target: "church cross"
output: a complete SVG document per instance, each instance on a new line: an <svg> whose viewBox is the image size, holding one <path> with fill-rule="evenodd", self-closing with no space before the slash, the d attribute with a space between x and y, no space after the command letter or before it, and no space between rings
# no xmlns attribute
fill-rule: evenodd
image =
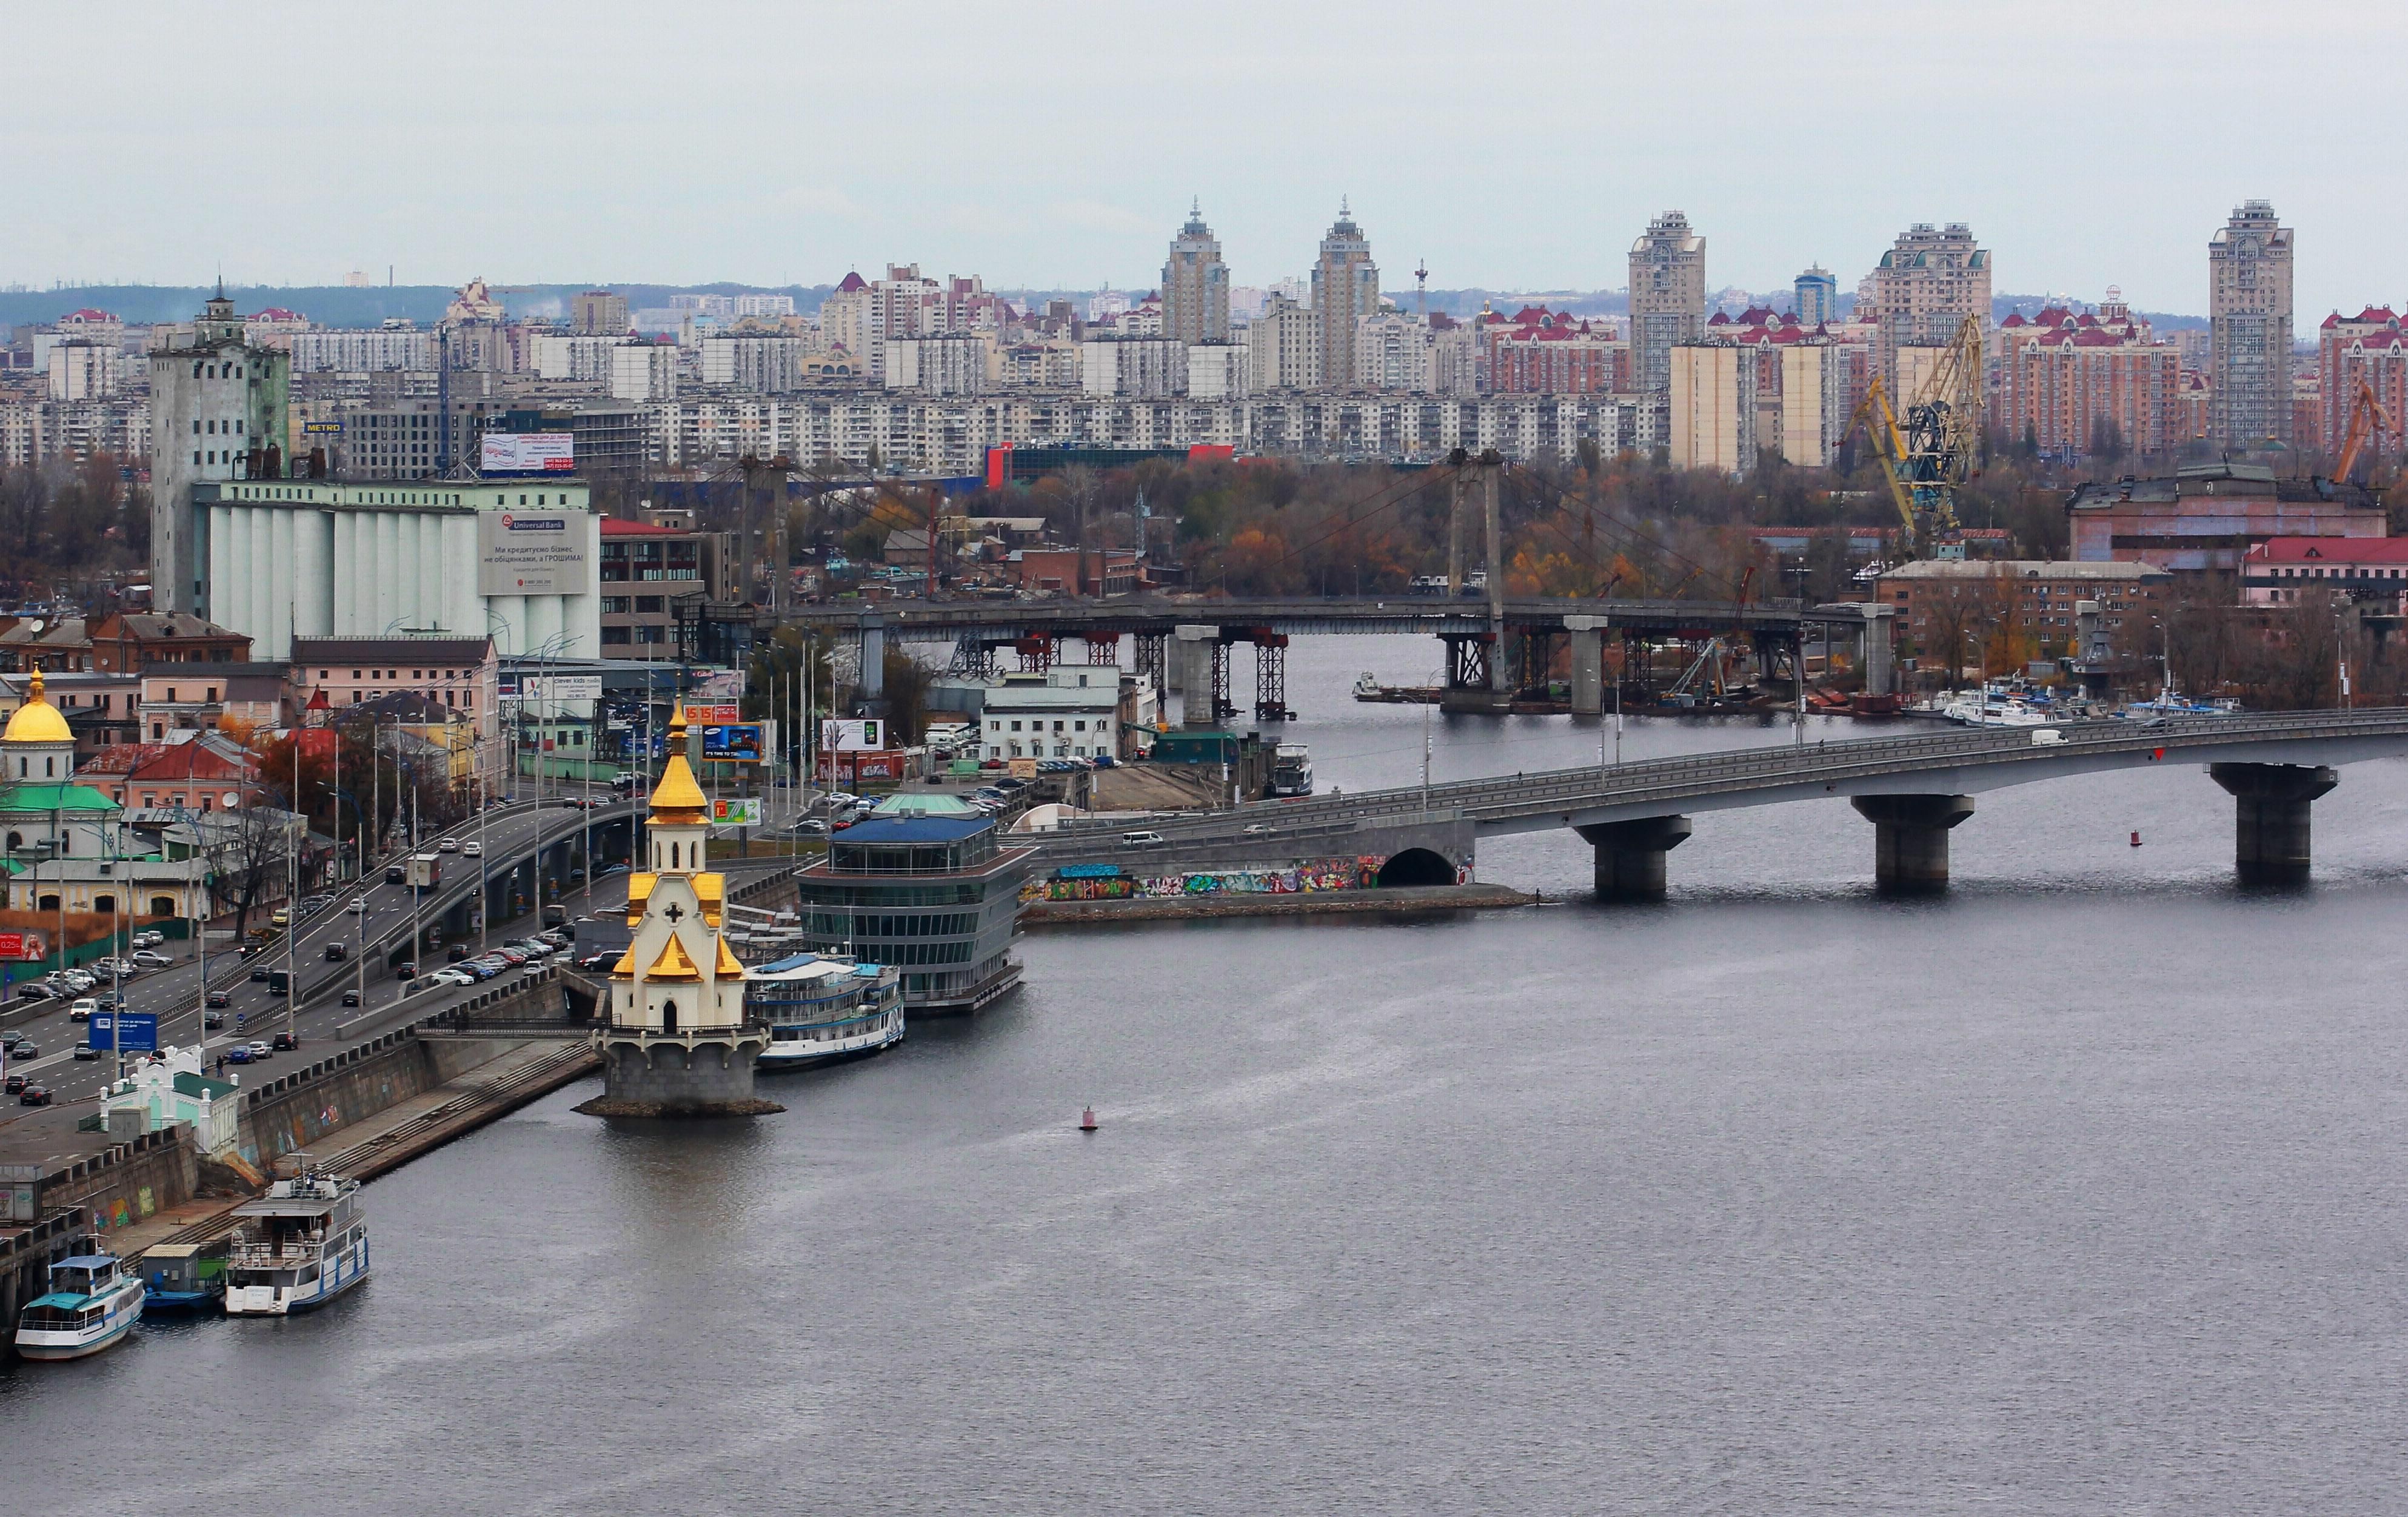
<svg viewBox="0 0 2408 1517"><path fill-rule="evenodd" d="M664 916L673 924L682 919L686 914L679 905L672 903L665 909Z"/></svg>

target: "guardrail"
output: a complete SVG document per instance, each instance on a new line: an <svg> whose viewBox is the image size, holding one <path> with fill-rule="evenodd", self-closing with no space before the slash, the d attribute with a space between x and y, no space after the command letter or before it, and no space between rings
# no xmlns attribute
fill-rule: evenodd
<svg viewBox="0 0 2408 1517"><path fill-rule="evenodd" d="M1640 803L1789 783L1839 780L1953 767L1965 764L2045 763L2076 753L2128 752L2267 742L2392 736L2408 737L2408 708L2166 719L2163 725L2114 718L2053 724L2061 741L2035 745L2031 727L1966 729L1960 732L1719 751L1611 766L1584 766L1506 779L1468 780L1294 801L1256 803L1232 810L1111 823L1072 823L1034 839L1046 852L1088 851L1135 825L1162 833L1168 840L1240 838L1246 825L1264 824L1297 833L1298 823L1431 817L1501 820L1576 804L1584 807Z"/></svg>

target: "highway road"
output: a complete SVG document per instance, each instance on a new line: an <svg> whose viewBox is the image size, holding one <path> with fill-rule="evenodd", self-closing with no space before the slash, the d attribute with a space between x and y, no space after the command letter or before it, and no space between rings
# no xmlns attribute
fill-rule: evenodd
<svg viewBox="0 0 2408 1517"><path fill-rule="evenodd" d="M411 937L413 902L407 887L387 885L380 862L364 890L354 884L337 894L337 904L301 923L290 958L307 995L294 1007L251 978L252 970L286 967L284 947L248 962L230 949L208 954L208 987L230 993L223 1028L204 1032L200 967L194 962L128 979L122 985L128 1010L160 1015L160 1043L189 1048L198 1038L208 1053L290 1029L302 1040L301 1052L281 1053L253 1069L271 1079L285 1065L319 1057L322 1045L349 1046L447 1007L471 991L417 990L383 967L386 956ZM52 1108L24 1108L13 1096L0 1097L0 1158L24 1163L88 1149L91 1135L75 1135L74 1121L90 1113L114 1061L73 1059L85 1029L68 1020L66 1002L51 1002L38 1017L12 1023L41 1052L32 1061L7 1060L7 1073L23 1073L54 1093ZM595 824L630 814L624 802L585 812L556 801L497 808L444 834L465 846L483 833L482 860L459 852L444 852L445 886L416 905L418 923L429 925L473 889L473 865L481 861L494 876L527 858L539 834L547 844L575 832L587 816ZM571 916L625 903L624 869L558 898ZM539 930L536 912L488 924L483 939L494 946ZM325 960L325 944L342 941L347 958L339 966ZM362 1007L340 1006L342 990L366 989ZM422 968L432 971L443 959L440 949L422 952ZM354 894L366 896L365 912L344 909ZM421 850L439 846L440 837L423 840ZM463 939L476 952L478 934Z"/></svg>

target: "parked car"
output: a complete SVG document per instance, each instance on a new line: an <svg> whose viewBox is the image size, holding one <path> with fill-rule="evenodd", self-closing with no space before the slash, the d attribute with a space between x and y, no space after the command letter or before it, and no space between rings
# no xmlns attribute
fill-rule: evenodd
<svg viewBox="0 0 2408 1517"><path fill-rule="evenodd" d="M133 962L139 967L151 969L171 967L174 962L166 953L144 948L132 954Z"/></svg>
<svg viewBox="0 0 2408 1517"><path fill-rule="evenodd" d="M205 995L205 1009L221 1009L231 1008L231 992L222 989L208 991Z"/></svg>
<svg viewBox="0 0 2408 1517"><path fill-rule="evenodd" d="M17 997L26 1000L40 1000L56 998L58 992L43 981L33 981L17 988Z"/></svg>
<svg viewBox="0 0 2408 1517"><path fill-rule="evenodd" d="M94 989L98 982L97 978L92 974L82 970L70 970L65 972L64 979L79 994L88 993Z"/></svg>
<svg viewBox="0 0 2408 1517"><path fill-rule="evenodd" d="M340 1005L346 1008L356 1008L362 1005L362 998L360 991L355 988L346 990L341 993Z"/></svg>
<svg viewBox="0 0 2408 1517"><path fill-rule="evenodd" d="M247 1050L251 1060L255 1062L268 1059L273 1052L268 1042L254 1040L247 1045Z"/></svg>
<svg viewBox="0 0 2408 1517"><path fill-rule="evenodd" d="M93 1013L99 1009L96 1000L90 998L80 998L71 1004L68 1011L69 1021L77 1023L87 1022Z"/></svg>
<svg viewBox="0 0 2408 1517"><path fill-rule="evenodd" d="M236 1044L227 1050L224 1056L229 1063L238 1065L250 1064L253 1057L248 1045Z"/></svg>
<svg viewBox="0 0 2408 1517"><path fill-rule="evenodd" d="M525 963L526 954L511 948L506 947L493 951L487 957L502 959L512 966Z"/></svg>
<svg viewBox="0 0 2408 1517"><path fill-rule="evenodd" d="M46 1087L29 1084L22 1088L20 1097L21 1105L28 1107L46 1107L52 1103L51 1092Z"/></svg>
<svg viewBox="0 0 2408 1517"><path fill-rule="evenodd" d="M445 986L463 987L475 983L473 979L455 968L447 968L431 973L426 978L429 983Z"/></svg>
<svg viewBox="0 0 2408 1517"><path fill-rule="evenodd" d="M155 948L163 946L165 939L165 932L155 929L148 929L135 933L130 941L136 949Z"/></svg>
<svg viewBox="0 0 2408 1517"><path fill-rule="evenodd" d="M270 1047L277 1051L297 1050L300 1045L296 1035L289 1032L280 1032L273 1035Z"/></svg>
<svg viewBox="0 0 2408 1517"><path fill-rule="evenodd" d="M580 969L589 971L608 969L621 954L620 951L607 950L583 956L575 961Z"/></svg>

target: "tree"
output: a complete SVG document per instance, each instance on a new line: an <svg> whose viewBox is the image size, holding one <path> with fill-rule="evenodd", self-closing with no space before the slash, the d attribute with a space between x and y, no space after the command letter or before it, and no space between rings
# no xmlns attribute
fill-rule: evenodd
<svg viewBox="0 0 2408 1517"><path fill-rule="evenodd" d="M1994 628L2005 622L2013 607L2013 588L2002 567L1995 566L1987 572L1950 573L1917 597L1917 609L1928 622L1928 633L1915 635L1918 649L1943 659L1948 689L1957 688L1966 664L1969 642L1982 646L1985 658Z"/></svg>
<svg viewBox="0 0 2408 1517"><path fill-rule="evenodd" d="M288 866L287 857L303 822L288 814L260 806L209 812L192 823L201 835L199 852L206 864L209 894L222 909L235 913L236 940L244 935L251 912L265 900L280 894Z"/></svg>

